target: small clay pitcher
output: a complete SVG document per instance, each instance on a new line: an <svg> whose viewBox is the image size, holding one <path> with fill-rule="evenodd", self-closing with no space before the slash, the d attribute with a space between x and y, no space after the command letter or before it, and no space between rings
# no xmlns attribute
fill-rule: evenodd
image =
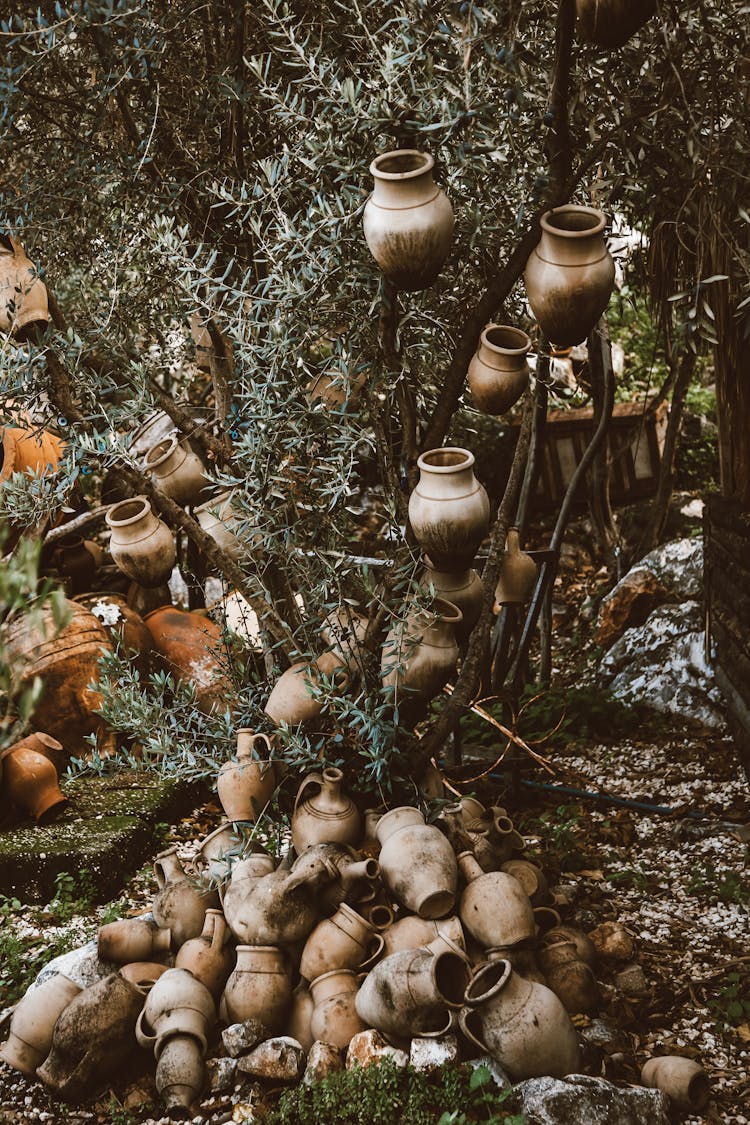
<svg viewBox="0 0 750 1125"><path fill-rule="evenodd" d="M123 965L165 956L169 953L171 945L171 931L167 928L161 928L153 921L137 918L118 920L100 927L97 936L98 955L100 959Z"/></svg>
<svg viewBox="0 0 750 1125"><path fill-rule="evenodd" d="M339 692L345 692L351 678L338 653L326 652L311 662L302 661L291 665L282 675L272 689L264 710L273 723L294 726L301 722L316 718L324 708L325 696L314 692L319 687L321 675L331 679Z"/></svg>
<svg viewBox="0 0 750 1125"><path fill-rule="evenodd" d="M154 869L160 889L154 899L152 907L153 916L158 926L171 930L172 948L176 951L189 939L199 936L205 922L206 910L219 905L218 895L187 876L178 858L176 845L158 854Z"/></svg>
<svg viewBox="0 0 750 1125"><path fill-rule="evenodd" d="M435 952L425 949L399 951L383 959L371 969L363 982L356 1001L357 1012L366 1025L382 1032L387 1038L402 1042L414 1036L444 1028L451 1009L459 1010L470 975L470 969L465 957L453 952Z"/></svg>
<svg viewBox="0 0 750 1125"><path fill-rule="evenodd" d="M459 914L463 927L483 948L512 945L535 937L536 929L532 906L527 894L517 879L502 872L483 872L472 853L464 852L459 856L458 865L467 885L460 899Z"/></svg>
<svg viewBox="0 0 750 1125"><path fill-rule="evenodd" d="M437 597L456 606L462 614L462 620L454 625L455 633L459 644L465 643L480 615L483 601L483 590L481 578L473 567L456 571L439 569L434 566L429 555L423 556L424 568L420 577L420 585L425 589L433 589Z"/></svg>
<svg viewBox="0 0 750 1125"><path fill-rule="evenodd" d="M426 825L422 814L417 808L400 807L385 814L378 822L376 832L381 845L380 862L382 880L389 891L401 904L422 918L430 919L443 918L451 912L455 902L457 886L457 870L456 857L450 844L437 827Z"/></svg>
<svg viewBox="0 0 750 1125"><path fill-rule="evenodd" d="M698 1113L705 1108L710 1098L710 1085L708 1077L702 1066L696 1061L679 1056L660 1056L647 1060L641 1071L641 1080L644 1086L661 1090L680 1108L688 1110L692 1113Z"/></svg>
<svg viewBox="0 0 750 1125"><path fill-rule="evenodd" d="M32 1079L38 1067L48 1055L52 1042L55 1025L62 1012L82 990L80 986L62 974L57 973L36 987L28 990L16 1006L11 1019L9 1037L0 1049L0 1059Z"/></svg>
<svg viewBox="0 0 750 1125"><path fill-rule="evenodd" d="M529 372L527 357L531 344L529 336L519 329L506 325L489 324L482 333L477 351L472 359L468 369L468 382L476 408L488 414L498 416L509 411L527 389L529 382Z"/></svg>
<svg viewBox="0 0 750 1125"><path fill-rule="evenodd" d="M360 978L353 970L338 969L324 974L311 982L310 989L314 1006L311 1022L311 1030L314 1040L329 1043L341 1049L347 1048L353 1036L367 1029L368 1024L362 1021L358 1013L356 1003Z"/></svg>
<svg viewBox="0 0 750 1125"><path fill-rule="evenodd" d="M216 1006L209 990L185 968L172 968L159 977L150 990L136 1024L135 1033L139 1044L146 1049L153 1049L158 1057L163 1043L174 1034L194 1035L205 1049L208 1035L216 1020Z"/></svg>
<svg viewBox="0 0 750 1125"><path fill-rule="evenodd" d="M178 952L175 961L175 967L187 969L208 988L215 1000L219 998L235 963L235 956L232 948L225 944L229 935L227 924L222 911L215 909L207 909L202 934L186 942Z"/></svg>
<svg viewBox="0 0 750 1125"><path fill-rule="evenodd" d="M261 946L239 945L237 949L237 960L235 968L227 980L220 1007L221 1016L230 1023L253 1019L260 1020L272 1035L281 1033L284 1029L291 1004L292 986L287 957L278 946Z"/></svg>
<svg viewBox="0 0 750 1125"><path fill-rule="evenodd" d="M475 459L472 453L462 448L446 447L425 452L418 459L420 478L409 499L408 514L412 529L423 551L428 554L434 565L442 570L459 571L470 567L480 545L488 532L490 507L486 490L475 478L473 468Z"/></svg>
<svg viewBox="0 0 750 1125"><path fill-rule="evenodd" d="M243 849L243 841L233 822L225 822L212 831L202 842L194 860L195 867L204 879L220 883L224 883L229 877L234 868L241 860Z"/></svg>
<svg viewBox="0 0 750 1125"><path fill-rule="evenodd" d="M435 952L442 951L460 953L465 952L466 944L462 926L459 918L455 915L437 920L422 919L412 915L407 915L391 925L383 934L384 940L383 955L388 956L398 951L428 948Z"/></svg>
<svg viewBox="0 0 750 1125"><path fill-rule="evenodd" d="M155 1083L157 1091L167 1110L169 1116L173 1118L188 1116L191 1107L202 1091L205 1080L204 1050L199 1040L190 1035L177 1034L169 1038L161 1047L156 1068Z"/></svg>
<svg viewBox="0 0 750 1125"><path fill-rule="evenodd" d="M520 549L519 532L517 527L509 527L505 549L502 560L500 573L495 592L495 610L504 605L520 605L529 600L536 584L538 573L537 565L531 557Z"/></svg>
<svg viewBox="0 0 750 1125"><path fill-rule="evenodd" d="M155 515L146 496L138 496L112 505L106 515L106 522L111 530L109 550L115 565L128 577L146 588L155 588L167 582L177 559L172 531Z"/></svg>
<svg viewBox="0 0 750 1125"><path fill-rule="evenodd" d="M150 471L154 487L181 506L194 505L205 499L206 488L211 487L201 460L190 447L187 439L178 434L173 433L153 446L146 455L145 466Z"/></svg>
<svg viewBox="0 0 750 1125"><path fill-rule="evenodd" d="M2 753L2 780L4 795L17 807L33 816L37 823L45 823L55 818L67 804L67 799L59 788L57 768L50 758L38 750L38 741L48 740L52 748L62 752L62 745L50 736L42 734L25 737Z"/></svg>
<svg viewBox="0 0 750 1125"><path fill-rule="evenodd" d="M361 970L375 962L383 948L383 938L365 919L343 902L331 917L320 922L308 937L301 955L300 970L303 977L309 981L337 969Z"/></svg>
<svg viewBox="0 0 750 1125"><path fill-rule="evenodd" d="M363 827L362 816L351 798L342 792L343 773L340 769L327 768L321 774L313 773L304 778L298 790L291 822L292 839L296 853L300 856L306 848L317 843L333 843L356 844L361 837Z"/></svg>

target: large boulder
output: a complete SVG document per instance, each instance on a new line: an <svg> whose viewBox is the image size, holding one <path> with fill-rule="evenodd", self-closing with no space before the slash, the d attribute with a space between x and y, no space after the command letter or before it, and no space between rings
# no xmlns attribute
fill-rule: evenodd
<svg viewBox="0 0 750 1125"><path fill-rule="evenodd" d="M530 1079L514 1087L527 1125L670 1125L667 1111L669 1099L661 1092L640 1087L621 1088L600 1078L572 1074L564 1080L547 1077Z"/></svg>

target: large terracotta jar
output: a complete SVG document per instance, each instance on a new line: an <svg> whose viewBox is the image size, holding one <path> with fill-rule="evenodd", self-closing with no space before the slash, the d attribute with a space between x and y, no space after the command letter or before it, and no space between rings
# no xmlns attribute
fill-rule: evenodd
<svg viewBox="0 0 750 1125"><path fill-rule="evenodd" d="M88 593L77 596L74 600L89 610L101 623L113 641L118 644L122 653L134 662L140 677L145 678L150 672L153 643L150 632L140 615L128 605L126 597L118 593L108 591L99 593Z"/></svg>
<svg viewBox="0 0 750 1125"><path fill-rule="evenodd" d="M431 155L414 150L407 149L393 151L377 157L369 167L374 179L374 189L364 209L364 232L368 247L386 277L400 289L415 291L427 288L436 280L449 253L454 229L454 218L450 202L433 180L434 159Z"/></svg>
<svg viewBox="0 0 750 1125"><path fill-rule="evenodd" d="M470 566L482 541L488 532L489 520L489 502L486 491L474 476L473 468L475 461L473 454L462 448L446 447L426 452L419 457L420 478L409 499L408 514L412 529L420 545L438 568L452 571L463 570Z"/></svg>
<svg viewBox="0 0 750 1125"><path fill-rule="evenodd" d="M11 1021L8 1039L0 1048L0 1060L33 1079L37 1068L48 1055L56 1022L65 1008L82 991L80 986L59 972L38 986L27 991L15 1008Z"/></svg>
<svg viewBox="0 0 750 1125"><path fill-rule="evenodd" d="M458 876L456 858L450 843L437 827L425 824L423 814L416 808L405 806L390 811L379 820L376 831L381 847L379 859L383 883L394 897L404 906L421 918L432 919L443 918L451 912L455 902Z"/></svg>
<svg viewBox="0 0 750 1125"><path fill-rule="evenodd" d="M535 1077L548 1076L561 1078L579 1070L579 1052L575 1029L560 1000L545 986L518 976L506 960L488 962L476 972L466 990L464 1007L460 1017L462 1031L481 1054L489 1054L499 1063L513 1083Z"/></svg>
<svg viewBox="0 0 750 1125"><path fill-rule="evenodd" d="M236 534L238 519L232 505L233 492L229 490L221 493L202 503L194 511L194 515L203 529L225 553L235 560L240 559L247 550Z"/></svg>
<svg viewBox="0 0 750 1125"><path fill-rule="evenodd" d="M0 757L0 774L2 778L3 795L22 811L32 816L37 823L47 823L62 811L67 803L67 799L59 788L57 768L51 759L35 748L35 741L50 737L46 735L38 734L23 739L4 751ZM52 738L48 739L58 751L62 752L62 745Z"/></svg>
<svg viewBox="0 0 750 1125"><path fill-rule="evenodd" d="M464 929L484 948L513 945L520 941L532 939L535 935L536 929L531 901L518 880L502 872L484 872L471 852L464 852L459 856L458 863L459 869L467 885L460 899L459 914Z"/></svg>
<svg viewBox="0 0 750 1125"><path fill-rule="evenodd" d="M106 754L114 745L114 733L108 730L97 713L103 701L100 693L89 686L99 678L98 660L113 649L106 632L96 617L81 605L67 600L65 607L70 616L66 625L58 631L50 607L43 608L40 628L26 615L13 621L4 631L9 657L23 664L18 683L19 690L28 687L38 676L43 684L42 695L30 718L35 726L62 742L67 754L86 756L90 754L90 746L84 740L87 735L96 734L99 751Z"/></svg>
<svg viewBox="0 0 750 1125"><path fill-rule="evenodd" d="M576 0L576 10L577 20L576 31L579 38L606 48L617 48L622 46L655 14L657 7L656 0Z"/></svg>
<svg viewBox="0 0 750 1125"><path fill-rule="evenodd" d="M529 372L527 357L532 341L522 330L506 325L491 324L482 332L478 348L468 368L468 384L477 408L491 415L502 415L514 405L527 389L529 382Z"/></svg>
<svg viewBox="0 0 750 1125"><path fill-rule="evenodd" d="M456 637L459 643L464 643L468 638L481 613L483 598L482 580L475 569L469 568L455 571L442 570L435 567L429 555L423 557L424 568L420 576L420 585L426 589L432 587L438 597L453 604L461 611L462 620L454 626Z"/></svg>
<svg viewBox="0 0 750 1125"><path fill-rule="evenodd" d="M471 973L466 958L457 953L431 950L420 948L393 953L379 962L367 975L357 996L356 1009L366 1026L373 1027L397 1042L408 1040L413 1036L437 1032L446 1027L451 1010L458 1011Z"/></svg>
<svg viewBox="0 0 750 1125"><path fill-rule="evenodd" d="M241 728L237 733L237 750L236 761L225 762L220 768L217 780L218 795L229 821L255 821L272 797L276 786L276 774L274 764L271 760L271 742L266 734L256 734L249 728Z"/></svg>
<svg viewBox="0 0 750 1125"><path fill-rule="evenodd" d="M281 1033L285 1027L285 1021L291 1005L292 985L286 956L279 947L239 945L237 949L237 963L226 984L220 1008L222 1016L231 1023L252 1019L260 1020L272 1035Z"/></svg>
<svg viewBox="0 0 750 1125"><path fill-rule="evenodd" d="M187 875L178 857L176 845L158 854L154 864L154 870L159 888L152 905L153 917L159 927L171 930L172 948L177 951L188 940L201 934L204 925L207 909L219 907L218 895Z"/></svg>
<svg viewBox="0 0 750 1125"><path fill-rule="evenodd" d="M398 623L389 631L382 648L381 667L384 687L395 689L394 701L405 721L412 720L420 710L420 706L436 696L454 673L460 654L455 630L462 622L462 612L447 600L437 598L430 610L419 609Z"/></svg>
<svg viewBox="0 0 750 1125"><path fill-rule="evenodd" d="M155 444L146 455L145 466L150 471L155 487L177 503L184 506L198 504L201 499L205 499L205 491L210 485L202 462L198 456L190 447L186 438L174 433Z"/></svg>
<svg viewBox="0 0 750 1125"><path fill-rule="evenodd" d="M292 840L298 856L309 846L320 843L332 843L355 844L361 838L363 827L362 815L350 797L342 792L343 772L337 768L328 768L320 774L314 773L304 778L297 793L291 825Z"/></svg>
<svg viewBox="0 0 750 1125"><path fill-rule="evenodd" d="M199 709L208 714L215 706L223 710L231 693L231 688L223 668L223 658L225 647L220 626L200 613L185 611L170 605L151 611L144 619L162 666L179 681L194 686Z"/></svg>
<svg viewBox="0 0 750 1125"><path fill-rule="evenodd" d="M275 724L286 723L291 726L317 717L324 708L325 697L314 692L321 682L321 676L331 679L339 691L345 691L349 682L349 674L343 664L341 656L334 652L326 652L311 662L297 662L285 671L273 687L265 707L265 712Z"/></svg>
<svg viewBox="0 0 750 1125"><path fill-rule="evenodd" d="M347 1048L353 1036L365 1030L368 1026L357 1013L356 1000L359 987L359 977L353 970L337 969L321 975L311 983L310 988L314 1006L311 1021L311 1032L315 1040L331 1044L342 1050Z"/></svg>
<svg viewBox="0 0 750 1125"><path fill-rule="evenodd" d="M606 220L603 213L590 207L567 204L544 213L540 221L542 232L540 241L528 260L525 273L525 283L529 303L543 333L554 345L571 346L579 343L587 337L607 307L614 284L615 268L604 238Z"/></svg>
<svg viewBox="0 0 750 1125"><path fill-rule="evenodd" d="M517 527L508 528L505 550L501 562L501 568L495 592L495 606L496 610L505 605L521 605L528 601L534 589L538 575L537 565L531 556L520 549L519 531Z"/></svg>
<svg viewBox="0 0 750 1125"><path fill-rule="evenodd" d="M235 964L235 956L231 947L226 944L229 937L227 923L221 911L213 908L206 911L205 921L202 932L198 937L188 940L178 951L175 961L175 967L186 969L210 991L214 999L218 999Z"/></svg>
<svg viewBox="0 0 750 1125"><path fill-rule="evenodd" d="M1 236L0 241L0 333L12 332L17 339L33 338L37 329L43 329L49 321L48 298L46 288L20 242L11 236Z"/></svg>
<svg viewBox="0 0 750 1125"><path fill-rule="evenodd" d="M124 574L142 586L149 588L157 587L168 581L176 560L176 553L172 533L165 523L156 516L148 499L143 495L114 504L107 513L106 521L111 530L110 551L113 561Z"/></svg>

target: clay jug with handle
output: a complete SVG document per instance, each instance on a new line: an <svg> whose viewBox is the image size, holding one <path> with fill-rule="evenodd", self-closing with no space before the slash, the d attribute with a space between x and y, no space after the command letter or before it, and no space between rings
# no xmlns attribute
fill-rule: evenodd
<svg viewBox="0 0 750 1125"><path fill-rule="evenodd" d="M207 909L219 907L218 894L187 876L178 857L176 845L158 854L154 867L159 890L152 904L153 915L158 926L171 930L173 950L178 950L187 940L199 936L203 928Z"/></svg>
<svg viewBox="0 0 750 1125"><path fill-rule="evenodd" d="M217 783L218 795L229 821L255 821L272 797L276 784L275 764L270 760L271 744L267 735L253 733L252 729L242 728L237 733L237 752L236 761L225 762L220 768Z"/></svg>
<svg viewBox="0 0 750 1125"><path fill-rule="evenodd" d="M291 826L293 843L298 856L310 845L321 843L334 843L353 844L359 841L363 828L362 816L351 798L342 792L343 772L335 768L327 768L320 774L314 773L307 776L300 785L295 803Z"/></svg>
<svg viewBox="0 0 750 1125"><path fill-rule="evenodd" d="M175 961L175 967L187 969L208 988L214 999L218 999L234 966L235 960L233 949L226 944L229 935L227 923L221 910L210 908L206 913L203 929L198 937L188 940L178 952Z"/></svg>

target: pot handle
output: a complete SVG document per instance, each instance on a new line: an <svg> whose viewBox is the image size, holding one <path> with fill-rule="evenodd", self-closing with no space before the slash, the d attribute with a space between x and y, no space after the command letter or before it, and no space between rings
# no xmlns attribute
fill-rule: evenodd
<svg viewBox="0 0 750 1125"><path fill-rule="evenodd" d="M458 1015L458 1020L461 1031L466 1038L484 1054L491 1054L485 1044L469 1026L469 1019L478 1015L473 1009L462 1008Z"/></svg>
<svg viewBox="0 0 750 1125"><path fill-rule="evenodd" d="M361 971L370 969L380 957L383 951L385 943L384 938L382 933L375 933L368 944L368 957L356 967Z"/></svg>
<svg viewBox="0 0 750 1125"><path fill-rule="evenodd" d="M150 1025L146 1024L146 1014L144 1008L139 1015L136 1023L135 1032L136 1038L139 1045L147 1050L151 1050L155 1045L157 1038L156 1033L152 1030L148 1032L144 1030L144 1025L150 1028Z"/></svg>
<svg viewBox="0 0 750 1125"><path fill-rule="evenodd" d="M299 807L307 798L307 789L308 791L314 784L319 792L323 787L323 776L319 773L315 772L308 775L303 779L299 787L295 800L293 811L293 817L297 812Z"/></svg>

